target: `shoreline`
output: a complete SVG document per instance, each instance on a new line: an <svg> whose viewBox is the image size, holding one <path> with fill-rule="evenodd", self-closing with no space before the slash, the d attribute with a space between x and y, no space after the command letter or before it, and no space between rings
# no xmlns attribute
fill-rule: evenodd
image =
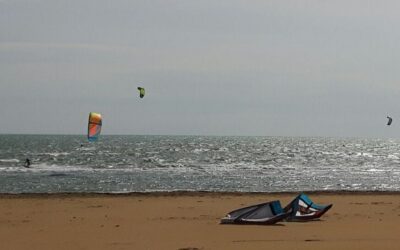
<svg viewBox="0 0 400 250"><path fill-rule="evenodd" d="M0 193L0 198L15 197L46 197L44 196L53 197L63 197L67 196L74 197L103 197L101 196L108 197L114 196L117 197L132 197L139 196L162 197L187 196L203 196L201 195L214 196L226 195L229 196L241 196L278 195L284 195L282 196L291 195L296 195L302 193L309 195L400 195L400 191L379 191L335 190L325 190L321 191L297 191L273 192L247 192L213 191L161 191L139 192L113 193L91 192L68 192L46 193Z"/></svg>

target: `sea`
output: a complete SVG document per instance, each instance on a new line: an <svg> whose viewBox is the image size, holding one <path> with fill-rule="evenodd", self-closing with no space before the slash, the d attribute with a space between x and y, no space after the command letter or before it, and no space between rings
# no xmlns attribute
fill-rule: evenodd
<svg viewBox="0 0 400 250"><path fill-rule="evenodd" d="M336 191L400 191L400 140L393 139L325 138L321 137L254 137L210 136L131 136L103 135L98 141L89 143L84 135L0 135L0 193L116 193L169 191L252 192L265 192ZM26 157L30 159L32 165L28 168L24 167Z"/></svg>

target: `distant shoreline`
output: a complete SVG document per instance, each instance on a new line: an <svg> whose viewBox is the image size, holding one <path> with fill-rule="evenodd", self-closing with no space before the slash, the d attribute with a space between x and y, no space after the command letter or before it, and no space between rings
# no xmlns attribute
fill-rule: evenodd
<svg viewBox="0 0 400 250"><path fill-rule="evenodd" d="M235 137L242 138L240 137L268 138L323 138L342 140L349 140L353 139L362 140L400 140L400 137L395 137L361 136L354 136L322 135L227 135L205 134L106 134L102 133L100 137L115 137L113 136L122 137L126 136L131 137L153 137L151 136L158 137ZM52 134L40 133L0 133L0 136L77 136L87 139L87 135L82 133L80 134L61 134L56 133Z"/></svg>

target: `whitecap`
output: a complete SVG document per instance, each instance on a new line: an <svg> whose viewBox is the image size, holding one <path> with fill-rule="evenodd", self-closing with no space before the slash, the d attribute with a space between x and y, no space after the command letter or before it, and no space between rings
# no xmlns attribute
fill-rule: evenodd
<svg viewBox="0 0 400 250"><path fill-rule="evenodd" d="M205 152L209 151L209 149L203 148L196 148L192 151L195 153L198 153Z"/></svg>
<svg viewBox="0 0 400 250"><path fill-rule="evenodd" d="M377 169L374 168L366 170L368 172L384 172L387 170L381 169Z"/></svg>
<svg viewBox="0 0 400 250"><path fill-rule="evenodd" d="M0 162L15 163L21 162L19 161L21 160L16 159L0 159Z"/></svg>
<svg viewBox="0 0 400 250"><path fill-rule="evenodd" d="M387 158L392 159L399 159L399 157L393 154L389 154L387 157Z"/></svg>
<svg viewBox="0 0 400 250"><path fill-rule="evenodd" d="M71 153L65 152L55 152L51 153L44 153L51 156L57 157L61 155L68 155Z"/></svg>

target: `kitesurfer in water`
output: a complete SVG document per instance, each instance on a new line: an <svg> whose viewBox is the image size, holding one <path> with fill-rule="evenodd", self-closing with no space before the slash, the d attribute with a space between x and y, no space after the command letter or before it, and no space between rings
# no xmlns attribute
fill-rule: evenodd
<svg viewBox="0 0 400 250"><path fill-rule="evenodd" d="M29 159L28 158L25 160L25 164L24 167L26 168L30 168L31 163Z"/></svg>

